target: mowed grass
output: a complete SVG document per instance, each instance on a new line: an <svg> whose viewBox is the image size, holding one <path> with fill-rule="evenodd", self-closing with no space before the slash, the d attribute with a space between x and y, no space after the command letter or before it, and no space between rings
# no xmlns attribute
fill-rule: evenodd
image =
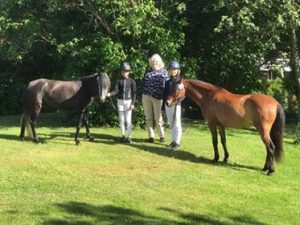
<svg viewBox="0 0 300 225"><path fill-rule="evenodd" d="M81 146L76 146L74 140L74 127L63 127L43 115L40 121L38 131L43 143L38 145L28 141L18 141L20 116L9 116L0 118L0 224L84 225L99 224L173 225L204 224L210 225L221 224L229 225L242 224L260 225L269 224L300 224L300 147L292 144L292 140L285 136L285 157L282 163L276 165L276 173L272 176L266 176L261 170L265 160L265 148L255 131L227 129L227 139L230 156L230 163L211 164L213 153L210 134L204 122L184 122L184 132L180 151L173 152L167 149L166 145L171 140L167 129L167 143L162 145L157 141L153 144L145 142L147 135L145 130L136 128L133 133L133 145L119 144L119 128L91 128L95 139L93 143L81 137ZM221 156L223 156L223 149L219 145ZM53 117L59 117L58 113Z"/></svg>

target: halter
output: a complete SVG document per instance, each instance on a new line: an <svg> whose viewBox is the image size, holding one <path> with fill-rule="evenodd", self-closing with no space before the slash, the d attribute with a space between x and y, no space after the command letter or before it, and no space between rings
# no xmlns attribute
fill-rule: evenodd
<svg viewBox="0 0 300 225"><path fill-rule="evenodd" d="M100 73L99 77L98 75L97 78L98 93L100 100L103 95L103 88L104 90L103 86L106 85L105 83L106 81L108 86L110 86L110 81L108 77L105 73ZM108 80L106 79L104 78L108 78Z"/></svg>

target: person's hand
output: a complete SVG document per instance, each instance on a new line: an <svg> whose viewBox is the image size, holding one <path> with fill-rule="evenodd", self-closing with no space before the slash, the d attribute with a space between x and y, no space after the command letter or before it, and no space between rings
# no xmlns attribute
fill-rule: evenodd
<svg viewBox="0 0 300 225"><path fill-rule="evenodd" d="M132 110L134 110L135 106L133 105L131 105L130 108Z"/></svg>
<svg viewBox="0 0 300 225"><path fill-rule="evenodd" d="M184 87L183 83L181 83L178 85L178 89L184 89Z"/></svg>
<svg viewBox="0 0 300 225"><path fill-rule="evenodd" d="M107 93L107 97L110 97L111 95L111 93Z"/></svg>

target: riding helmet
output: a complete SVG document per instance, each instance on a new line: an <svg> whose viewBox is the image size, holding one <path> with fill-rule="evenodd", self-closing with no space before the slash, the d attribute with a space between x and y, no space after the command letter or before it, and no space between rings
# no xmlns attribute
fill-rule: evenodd
<svg viewBox="0 0 300 225"><path fill-rule="evenodd" d="M180 69L180 65L179 62L175 61L170 61L168 68L169 69Z"/></svg>
<svg viewBox="0 0 300 225"><path fill-rule="evenodd" d="M131 71L131 67L129 63L125 62L122 62L120 65L120 70L123 71Z"/></svg>

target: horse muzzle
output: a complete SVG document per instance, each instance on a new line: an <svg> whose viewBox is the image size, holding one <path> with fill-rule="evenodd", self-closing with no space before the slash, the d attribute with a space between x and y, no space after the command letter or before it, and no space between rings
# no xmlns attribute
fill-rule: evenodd
<svg viewBox="0 0 300 225"><path fill-rule="evenodd" d="M170 107L175 105L175 102L173 102L169 100L167 100L166 103L167 106Z"/></svg>

